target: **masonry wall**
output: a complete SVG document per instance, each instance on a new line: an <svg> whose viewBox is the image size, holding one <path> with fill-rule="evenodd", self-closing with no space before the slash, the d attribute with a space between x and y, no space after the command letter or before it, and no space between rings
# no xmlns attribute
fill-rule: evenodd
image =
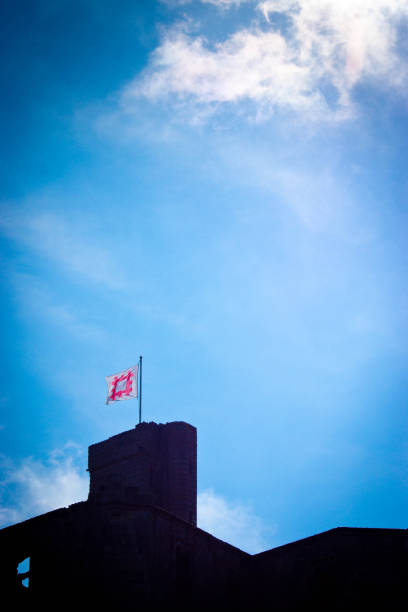
<svg viewBox="0 0 408 612"><path fill-rule="evenodd" d="M90 476L89 502L108 503L112 502L132 504L144 504L159 507L196 526L197 472L197 447L196 428L184 422L173 422L165 424L140 423L134 429L117 435L89 447L88 463Z"/></svg>
<svg viewBox="0 0 408 612"><path fill-rule="evenodd" d="M15 602L29 602L44 609L109 610L118 609L122 612L134 610L156 610L172 604L179 609L200 609L203 604L213 609L223 608L235 602L234 607L242 601L243 587L242 574L249 555L225 543L160 509L144 506L129 506L114 504L99 505L83 502L67 508L55 511L1 531L0 537L3 565L1 595L14 597ZM16 566L26 555L31 557L30 588L27 592L17 587L15 579Z"/></svg>

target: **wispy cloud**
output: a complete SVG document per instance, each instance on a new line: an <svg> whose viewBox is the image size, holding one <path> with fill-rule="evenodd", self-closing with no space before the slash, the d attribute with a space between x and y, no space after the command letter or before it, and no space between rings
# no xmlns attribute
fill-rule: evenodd
<svg viewBox="0 0 408 612"><path fill-rule="evenodd" d="M53 451L45 461L36 460L30 457L24 459L18 464L3 457L0 466L2 477L0 484L1 505L0 510L0 525L3 526L24 520L33 516L86 499L88 492L89 481L87 476L81 472L78 464L81 452L80 448L74 443L68 443L61 449Z"/></svg>
<svg viewBox="0 0 408 612"><path fill-rule="evenodd" d="M266 528L262 521L254 512L252 508L239 502L230 502L210 489L199 493L197 502L198 522L199 527L217 537L229 543L250 553L255 553L263 551L267 546L265 538Z"/></svg>
<svg viewBox="0 0 408 612"><path fill-rule="evenodd" d="M59 301L53 297L50 290L45 283L33 276L23 273L17 273L11 276L11 280L19 305L24 314L40 318L60 331L83 341L90 341L98 343L105 343L109 340L105 330L95 324L94 315L91 319L89 312L82 310L76 305Z"/></svg>
<svg viewBox="0 0 408 612"><path fill-rule="evenodd" d="M121 267L115 260L114 256L108 250L101 247L97 240L92 239L89 228L92 228L92 219L88 219L87 223L83 221L77 225L73 220L55 212L30 210L29 212L8 210L0 218L0 231L8 237L59 264L72 276L82 281L90 282L104 286L112 290L120 290L126 286L125 276Z"/></svg>
<svg viewBox="0 0 408 612"><path fill-rule="evenodd" d="M398 27L402 20L408 18L408 6L405 0L378 0L374 3L367 0L348 1L339 3L334 0L268 0L253 4L254 18L250 26L241 28L212 45L203 34L192 32L188 21L166 30L162 42L152 55L150 64L144 73L129 84L123 93L122 102L124 109L131 111L133 102L141 97L153 100L172 98L184 112L187 108L192 120L202 119L208 113L215 113L226 105L237 109L237 103L250 104L249 113L258 120L266 119L277 109L286 109L317 119L344 119L354 116L353 87L364 79L398 90L406 88L407 72L403 59L398 52ZM219 0L206 0L224 8L238 3Z"/></svg>
<svg viewBox="0 0 408 612"><path fill-rule="evenodd" d="M222 9L227 9L244 4L248 2L253 2L253 0L199 0L204 4L210 4ZM180 6L190 4L195 0L161 0L161 2L170 6Z"/></svg>
<svg viewBox="0 0 408 612"><path fill-rule="evenodd" d="M247 2L249 1L247 0L202 0L200 1L204 4L211 4L223 9L231 8L235 6L238 6Z"/></svg>

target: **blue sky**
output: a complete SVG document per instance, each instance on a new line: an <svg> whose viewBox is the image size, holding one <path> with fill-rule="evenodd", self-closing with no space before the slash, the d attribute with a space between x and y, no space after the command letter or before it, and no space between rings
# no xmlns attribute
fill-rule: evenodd
<svg viewBox="0 0 408 612"><path fill-rule="evenodd" d="M405 0L337 2L330 0L220 0L125 2L37 2L3 3L2 14L3 58L1 212L3 379L1 390L1 521L4 525L87 496L86 447L137 423L137 401L105 405L105 376L129 367L144 355L144 419L160 422L184 420L198 427L199 518L201 526L253 553L337 526L407 527L407 330L408 326L406 145L408 124L407 28L408 6Z"/></svg>

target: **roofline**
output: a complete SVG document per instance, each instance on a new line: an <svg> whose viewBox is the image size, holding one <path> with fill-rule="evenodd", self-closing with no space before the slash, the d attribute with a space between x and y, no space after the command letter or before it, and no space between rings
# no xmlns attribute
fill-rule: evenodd
<svg viewBox="0 0 408 612"><path fill-rule="evenodd" d="M306 542L316 538L320 538L327 535L342 532L340 533L351 535L357 532L366 535L369 533L373 534L373 532L377 533L381 532L385 533L388 532L398 532L402 535L408 533L408 528L389 528L355 527L336 527L329 530L290 542L252 555L254 557L258 557L265 554L298 544Z"/></svg>

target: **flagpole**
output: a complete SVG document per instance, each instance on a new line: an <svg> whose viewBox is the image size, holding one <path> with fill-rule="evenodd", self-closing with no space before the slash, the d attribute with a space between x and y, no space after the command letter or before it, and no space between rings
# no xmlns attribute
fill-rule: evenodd
<svg viewBox="0 0 408 612"><path fill-rule="evenodd" d="M140 356L139 361L139 425L142 421L142 371L142 356Z"/></svg>

